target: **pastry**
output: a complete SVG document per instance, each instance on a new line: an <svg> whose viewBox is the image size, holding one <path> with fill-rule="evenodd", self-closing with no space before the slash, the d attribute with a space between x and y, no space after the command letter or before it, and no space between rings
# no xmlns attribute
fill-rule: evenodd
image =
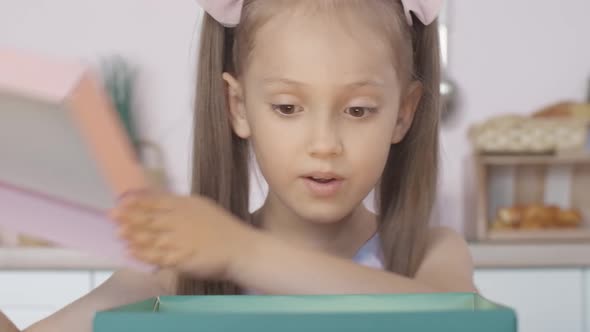
<svg viewBox="0 0 590 332"><path fill-rule="evenodd" d="M570 227L576 227L580 226L582 219L581 213L579 211L575 210L571 210L569 211L560 211L557 218L557 224L561 227L569 228Z"/></svg>
<svg viewBox="0 0 590 332"><path fill-rule="evenodd" d="M493 230L507 230L522 229L531 230L580 227L582 220L582 216L579 210L563 210L556 206L547 206L540 204L533 204L528 206L517 206L509 208L503 208L498 210L498 216L491 226Z"/></svg>

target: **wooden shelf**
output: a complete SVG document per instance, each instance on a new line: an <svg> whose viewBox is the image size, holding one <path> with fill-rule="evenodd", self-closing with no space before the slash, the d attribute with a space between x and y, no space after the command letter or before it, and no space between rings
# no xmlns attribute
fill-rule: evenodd
<svg viewBox="0 0 590 332"><path fill-rule="evenodd" d="M481 154L476 157L482 164L489 165L496 165L500 166L504 165L508 166L521 165L548 165L569 164L567 165L576 164L590 164L590 154L579 155L483 155Z"/></svg>
<svg viewBox="0 0 590 332"><path fill-rule="evenodd" d="M504 155L478 154L474 155L476 175L477 194L475 198L476 220L470 237L482 241L507 243L512 242L530 242L545 243L590 241L590 197L587 192L590 187L590 154L586 153L577 154L543 155ZM582 217L580 228L574 229L512 230L489 230L490 225L498 218L499 209L518 206L529 207L534 205L556 206L562 209L579 211Z"/></svg>
<svg viewBox="0 0 590 332"><path fill-rule="evenodd" d="M549 244L527 243L494 243L470 243L470 249L476 269L500 269L504 268L508 269L545 268L581 268L590 267L590 243L557 243Z"/></svg>
<svg viewBox="0 0 590 332"><path fill-rule="evenodd" d="M0 270L115 270L121 267L105 259L100 259L71 250L55 248L0 248Z"/></svg>
<svg viewBox="0 0 590 332"><path fill-rule="evenodd" d="M512 241L543 242L576 241L586 241L590 243L590 230L586 229L565 229L563 230L501 230L503 231L495 230L489 231L488 235L488 239L492 241L505 241L509 242Z"/></svg>

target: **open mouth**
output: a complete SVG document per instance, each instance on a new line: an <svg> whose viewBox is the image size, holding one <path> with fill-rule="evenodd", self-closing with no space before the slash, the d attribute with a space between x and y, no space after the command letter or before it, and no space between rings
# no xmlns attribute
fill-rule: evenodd
<svg viewBox="0 0 590 332"><path fill-rule="evenodd" d="M321 178L313 177L309 176L311 177L305 177L308 179L317 183L323 184L327 184L337 180L336 178Z"/></svg>
<svg viewBox="0 0 590 332"><path fill-rule="evenodd" d="M316 174L303 177L305 181L307 187L314 196L321 197L330 197L336 195L340 190L343 184L343 179L335 175L331 174Z"/></svg>

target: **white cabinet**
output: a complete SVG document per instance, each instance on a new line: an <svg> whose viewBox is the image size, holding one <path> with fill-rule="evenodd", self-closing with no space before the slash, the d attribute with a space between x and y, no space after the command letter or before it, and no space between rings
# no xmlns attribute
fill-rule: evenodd
<svg viewBox="0 0 590 332"><path fill-rule="evenodd" d="M4 311L7 315L19 328L23 329L44 318L89 292L91 284L90 271L0 271L0 310Z"/></svg>
<svg viewBox="0 0 590 332"><path fill-rule="evenodd" d="M9 309L0 308L12 321L19 329L23 330L35 323L51 315L55 310L46 310L24 309Z"/></svg>
<svg viewBox="0 0 590 332"><path fill-rule="evenodd" d="M547 270L535 269L523 270L513 269L495 270L478 270L475 275L476 284L483 296L491 300L514 308L517 312L519 323L519 332L552 332L556 331L579 332L590 332L590 307L585 304L590 302L590 270L572 269L555 269ZM42 319L76 299L86 294L106 280L112 275L113 271L0 271L0 310L4 311L20 328L24 328Z"/></svg>
<svg viewBox="0 0 590 332"><path fill-rule="evenodd" d="M588 295L584 298L584 272L578 269L566 270L535 270L481 270L476 272L475 277L476 285L483 296L495 302L504 304L516 310L518 317L520 332L552 332L557 331L584 332L584 319L590 315L584 312L585 299L589 299Z"/></svg>
<svg viewBox="0 0 590 332"><path fill-rule="evenodd" d="M85 295L105 281L112 275L113 271L0 271L0 309L16 324L18 328L23 329L38 321L43 319L77 299Z"/></svg>
<svg viewBox="0 0 590 332"><path fill-rule="evenodd" d="M60 308L75 300L89 291L90 287L90 275L88 271L78 272L64 272L28 271L24 272L18 271L4 271L0 273L0 306L8 306L18 308L25 308L34 309L51 307Z"/></svg>
<svg viewBox="0 0 590 332"><path fill-rule="evenodd" d="M583 309L583 313L585 317L585 322L586 332L590 331L590 270L588 269L584 271L584 294L582 294L584 297L585 303L584 301L585 306Z"/></svg>
<svg viewBox="0 0 590 332"><path fill-rule="evenodd" d="M112 271L96 271L92 272L92 286L91 284L92 289L93 289L99 286L111 277L114 272Z"/></svg>

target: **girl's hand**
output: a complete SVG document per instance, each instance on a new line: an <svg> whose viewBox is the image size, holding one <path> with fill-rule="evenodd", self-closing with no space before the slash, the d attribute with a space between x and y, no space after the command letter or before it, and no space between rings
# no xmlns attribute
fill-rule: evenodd
<svg viewBox="0 0 590 332"><path fill-rule="evenodd" d="M258 233L240 221L210 200L202 197L184 197L167 194L148 193L134 196L123 200L122 204L112 211L111 217L120 223L120 236L129 243L131 254L139 260L164 268L171 268L198 278L229 279L229 271L243 253L246 247Z"/></svg>
<svg viewBox="0 0 590 332"><path fill-rule="evenodd" d="M0 331L5 332L20 332L20 331L5 314L1 311L0 312Z"/></svg>

